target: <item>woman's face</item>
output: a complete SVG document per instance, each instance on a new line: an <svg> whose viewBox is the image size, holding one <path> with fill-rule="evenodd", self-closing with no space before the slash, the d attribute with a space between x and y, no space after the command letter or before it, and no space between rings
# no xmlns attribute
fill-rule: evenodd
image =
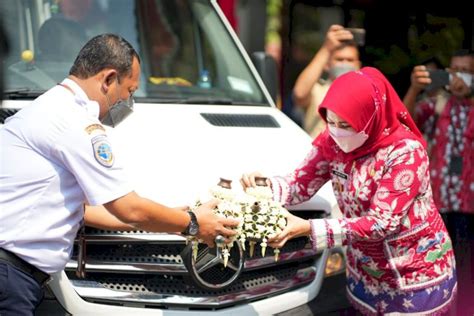
<svg viewBox="0 0 474 316"><path fill-rule="evenodd" d="M355 131L346 121L341 118L336 114L330 110L328 108L326 117L327 123L330 126L332 126L349 131Z"/></svg>

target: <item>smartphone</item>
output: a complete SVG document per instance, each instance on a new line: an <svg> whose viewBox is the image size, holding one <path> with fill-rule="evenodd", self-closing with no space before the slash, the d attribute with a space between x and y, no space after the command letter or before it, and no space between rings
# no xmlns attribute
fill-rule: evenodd
<svg viewBox="0 0 474 316"><path fill-rule="evenodd" d="M362 28L344 28L347 30L351 32L354 38L353 39L359 47L360 46L364 46L365 44L365 40L366 30Z"/></svg>
<svg viewBox="0 0 474 316"><path fill-rule="evenodd" d="M440 69L434 69L432 70L428 70L430 78L432 82L427 86L426 86L425 90L429 91L449 85L450 81L450 75L446 70Z"/></svg>

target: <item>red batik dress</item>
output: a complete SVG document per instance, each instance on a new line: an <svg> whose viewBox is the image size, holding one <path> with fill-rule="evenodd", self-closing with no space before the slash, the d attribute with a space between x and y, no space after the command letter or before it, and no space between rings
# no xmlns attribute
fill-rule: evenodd
<svg viewBox="0 0 474 316"><path fill-rule="evenodd" d="M310 199L326 181L331 180L337 201L343 215L343 219L311 219L311 237L314 248L318 250L340 246L347 246L347 293L352 303L365 314L395 313L436 314L445 311L452 301L456 288L455 262L450 239L442 220L433 201L428 172L428 159L421 143L412 139L402 139L371 154L346 162L335 157L325 158L317 139L327 137L324 133L317 138L312 149L303 162L295 171L284 177L271 178L275 199L287 205L294 205Z"/></svg>

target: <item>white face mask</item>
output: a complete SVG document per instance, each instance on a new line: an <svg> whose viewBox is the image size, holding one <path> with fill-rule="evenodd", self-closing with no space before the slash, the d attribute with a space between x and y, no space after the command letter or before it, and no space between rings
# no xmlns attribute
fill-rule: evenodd
<svg viewBox="0 0 474 316"><path fill-rule="evenodd" d="M357 69L354 65L350 64L339 64L332 66L329 70L329 76L334 79L342 75L351 71L357 70Z"/></svg>
<svg viewBox="0 0 474 316"><path fill-rule="evenodd" d="M354 131L350 131L345 129L338 128L332 125L328 125L329 133L332 138L341 149L343 152L348 153L362 146L369 137L364 130L358 133Z"/></svg>
<svg viewBox="0 0 474 316"><path fill-rule="evenodd" d="M469 87L472 87L472 81L473 75L469 73L463 72L458 72L457 71L456 76L463 80L465 84Z"/></svg>

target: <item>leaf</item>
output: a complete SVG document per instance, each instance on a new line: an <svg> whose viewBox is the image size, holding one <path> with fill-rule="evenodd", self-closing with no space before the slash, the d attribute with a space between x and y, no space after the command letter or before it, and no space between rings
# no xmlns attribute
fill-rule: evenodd
<svg viewBox="0 0 474 316"><path fill-rule="evenodd" d="M379 278L386 272L382 271L373 269L365 265L362 265L363 270L367 272L370 275L376 278Z"/></svg>

